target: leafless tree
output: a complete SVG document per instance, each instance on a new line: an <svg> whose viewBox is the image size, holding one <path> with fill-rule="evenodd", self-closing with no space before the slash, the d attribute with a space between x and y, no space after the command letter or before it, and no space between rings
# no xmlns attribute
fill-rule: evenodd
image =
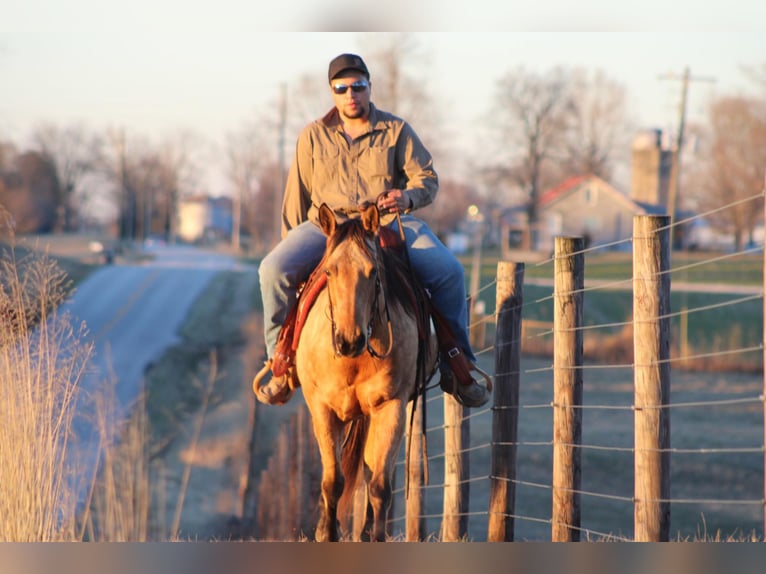
<svg viewBox="0 0 766 574"><path fill-rule="evenodd" d="M268 149L270 143L264 140L264 130L259 129L259 123L243 124L239 130L229 133L226 138L226 175L234 187L233 208L233 225L232 246L238 250L240 246L240 233L243 228L243 224L249 219L242 217L243 212L247 213L251 205L255 203L263 168L269 156ZM278 228L279 222L270 217L265 228L253 229L246 229L252 240L260 245L263 236L268 237L274 234L274 229ZM269 214L275 213L272 208Z"/></svg>
<svg viewBox="0 0 766 574"><path fill-rule="evenodd" d="M7 163L0 171L0 204L12 219L14 232L19 233L29 233L52 232L56 217L56 200L60 193L55 167L48 157L37 151L25 151L4 159Z"/></svg>
<svg viewBox="0 0 766 574"><path fill-rule="evenodd" d="M764 189L764 169L766 165L766 104L763 100L744 96L726 96L713 101L709 113L709 133L701 151L702 166L698 171L694 184L698 190L701 208L707 211L732 204L732 206L721 210L711 217L711 223L716 227L734 235L736 248L741 250L746 239L751 239L755 225L762 218L763 208L755 206L753 202L736 202L759 194Z"/></svg>
<svg viewBox="0 0 766 574"><path fill-rule="evenodd" d="M565 154L562 164L566 173L561 174L562 179L570 175L593 174L610 181L616 158L625 159L629 145L630 129L627 114L625 92L624 87L599 70L592 72L579 68L572 73L571 83L572 110L567 132Z"/></svg>
<svg viewBox="0 0 766 574"><path fill-rule="evenodd" d="M116 202L119 207L119 219L120 237L124 239L144 239L153 234L161 234L170 242L176 241L178 201L184 195L192 195L198 182L198 160L195 155L199 141L191 134L184 132L169 137L159 145L153 144L141 136L127 137L123 129L111 131L108 138L111 150L105 162L105 172L115 185L116 193Z"/></svg>
<svg viewBox="0 0 766 574"><path fill-rule="evenodd" d="M60 127L52 123L44 123L36 128L32 136L33 141L42 154L48 158L55 167L59 183L60 195L57 199L55 232L74 231L78 228L79 210L78 203L82 204L88 199L82 188L82 183L88 175L96 171L101 161L103 141L99 135L92 133L82 124L78 123Z"/></svg>
<svg viewBox="0 0 766 574"><path fill-rule="evenodd" d="M529 247L536 248L536 229L538 221L540 193L544 185L552 183L552 161L566 156L565 143L576 106L572 91L572 74L563 68L556 68L543 73L530 72L521 67L508 73L499 80L496 102L490 120L493 127L498 130L497 137L503 148L508 175L527 191L527 213L530 235L526 242Z"/></svg>
<svg viewBox="0 0 766 574"><path fill-rule="evenodd" d="M284 188L284 182L281 165L271 160L262 166L259 171L258 187L251 200L243 206L243 226L251 236L253 240L252 250L256 252L263 252L272 245L272 237L279 237L281 233L281 218L276 218L272 215L280 209Z"/></svg>
<svg viewBox="0 0 766 574"><path fill-rule="evenodd" d="M432 100L423 81L422 71L429 68L431 57L413 35L406 33L394 33L375 35L361 35L360 40L364 57L371 74L371 81L374 87L374 100L380 107L407 119L422 123L426 122Z"/></svg>
<svg viewBox="0 0 766 574"><path fill-rule="evenodd" d="M322 116L329 111L334 104L328 87L326 70L322 69L315 73L298 76L295 81L287 87L287 91L282 90L269 107L271 114L260 119L276 134L281 122L279 115L283 105L286 113L285 130L287 136L287 143L293 143L301 129L310 122Z"/></svg>
<svg viewBox="0 0 766 574"><path fill-rule="evenodd" d="M178 232L178 209L181 198L190 197L196 194L207 195L209 190L203 188L203 184L200 178L201 153L203 142L202 138L196 133L188 130L181 130L165 137L158 150L159 160L162 166L162 187L156 191L154 200L165 206L163 229L170 243L176 242Z"/></svg>
<svg viewBox="0 0 766 574"><path fill-rule="evenodd" d="M418 41L413 35L406 33L386 33L388 34L360 35L360 42L362 55L370 71L372 87L372 100L377 107L401 117L411 124L434 156L441 156L445 153L442 144L440 123L433 97L428 90L428 84L424 82L423 70L431 69L432 56Z"/></svg>

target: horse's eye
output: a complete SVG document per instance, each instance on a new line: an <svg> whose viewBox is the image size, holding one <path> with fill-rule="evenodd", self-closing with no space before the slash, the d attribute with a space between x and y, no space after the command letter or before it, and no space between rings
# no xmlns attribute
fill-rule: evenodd
<svg viewBox="0 0 766 574"><path fill-rule="evenodd" d="M329 269L325 269L324 272L327 277L331 276L331 273Z"/></svg>

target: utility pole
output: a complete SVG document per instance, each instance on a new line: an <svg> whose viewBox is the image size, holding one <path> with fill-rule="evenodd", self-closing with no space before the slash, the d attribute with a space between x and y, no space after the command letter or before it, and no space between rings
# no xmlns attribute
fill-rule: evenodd
<svg viewBox="0 0 766 574"><path fill-rule="evenodd" d="M272 243L272 247L276 245L281 239L281 233L282 217L281 213L282 201L286 183L285 162L285 137L287 118L287 89L286 84L282 83L281 88L279 111L278 146L278 155L279 185L275 191L274 204L274 215L275 227L273 231Z"/></svg>
<svg viewBox="0 0 766 574"><path fill-rule="evenodd" d="M679 203L680 191L681 155L684 142L687 104L689 85L690 81L696 81L715 82L715 78L705 77L692 77L688 65L681 76L670 73L660 76L660 79L681 80L682 84L681 97L679 105L679 116L678 131L676 141L675 148L672 152L672 163L668 194L668 200L667 211L671 221L671 226L674 221L677 208Z"/></svg>

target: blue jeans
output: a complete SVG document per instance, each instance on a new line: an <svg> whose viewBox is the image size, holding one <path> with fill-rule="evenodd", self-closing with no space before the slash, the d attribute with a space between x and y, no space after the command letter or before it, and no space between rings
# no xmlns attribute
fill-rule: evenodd
<svg viewBox="0 0 766 574"><path fill-rule="evenodd" d="M273 358L279 333L288 312L295 303L297 287L307 278L322 258L326 244L326 237L319 227L311 222L305 222L288 232L286 236L262 261L259 267L259 273L264 315L264 335L268 357ZM411 215L405 215L401 218L411 264L417 276L425 288L429 290L433 304L442 313L452 329L459 345L467 358L475 363L476 359L470 347L467 322L467 300L463 267L459 261L433 233L423 221ZM391 225L398 234L398 225L395 220Z"/></svg>

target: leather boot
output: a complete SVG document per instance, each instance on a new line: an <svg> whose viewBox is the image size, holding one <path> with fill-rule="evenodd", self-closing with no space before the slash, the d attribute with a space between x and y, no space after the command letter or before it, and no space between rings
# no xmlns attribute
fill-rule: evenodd
<svg viewBox="0 0 766 574"><path fill-rule="evenodd" d="M289 372L278 377L271 375L270 379L266 384L260 385L257 377L253 382L253 390L258 401L264 404L271 405L281 405L287 403L293 395L293 387L290 383L290 379L291 373Z"/></svg>
<svg viewBox="0 0 766 574"><path fill-rule="evenodd" d="M460 384L455 377L451 370L445 369L440 371L440 386L444 392L451 394L461 405L470 408L480 407L484 405L489 401L490 393L488 389L473 379L470 384Z"/></svg>

